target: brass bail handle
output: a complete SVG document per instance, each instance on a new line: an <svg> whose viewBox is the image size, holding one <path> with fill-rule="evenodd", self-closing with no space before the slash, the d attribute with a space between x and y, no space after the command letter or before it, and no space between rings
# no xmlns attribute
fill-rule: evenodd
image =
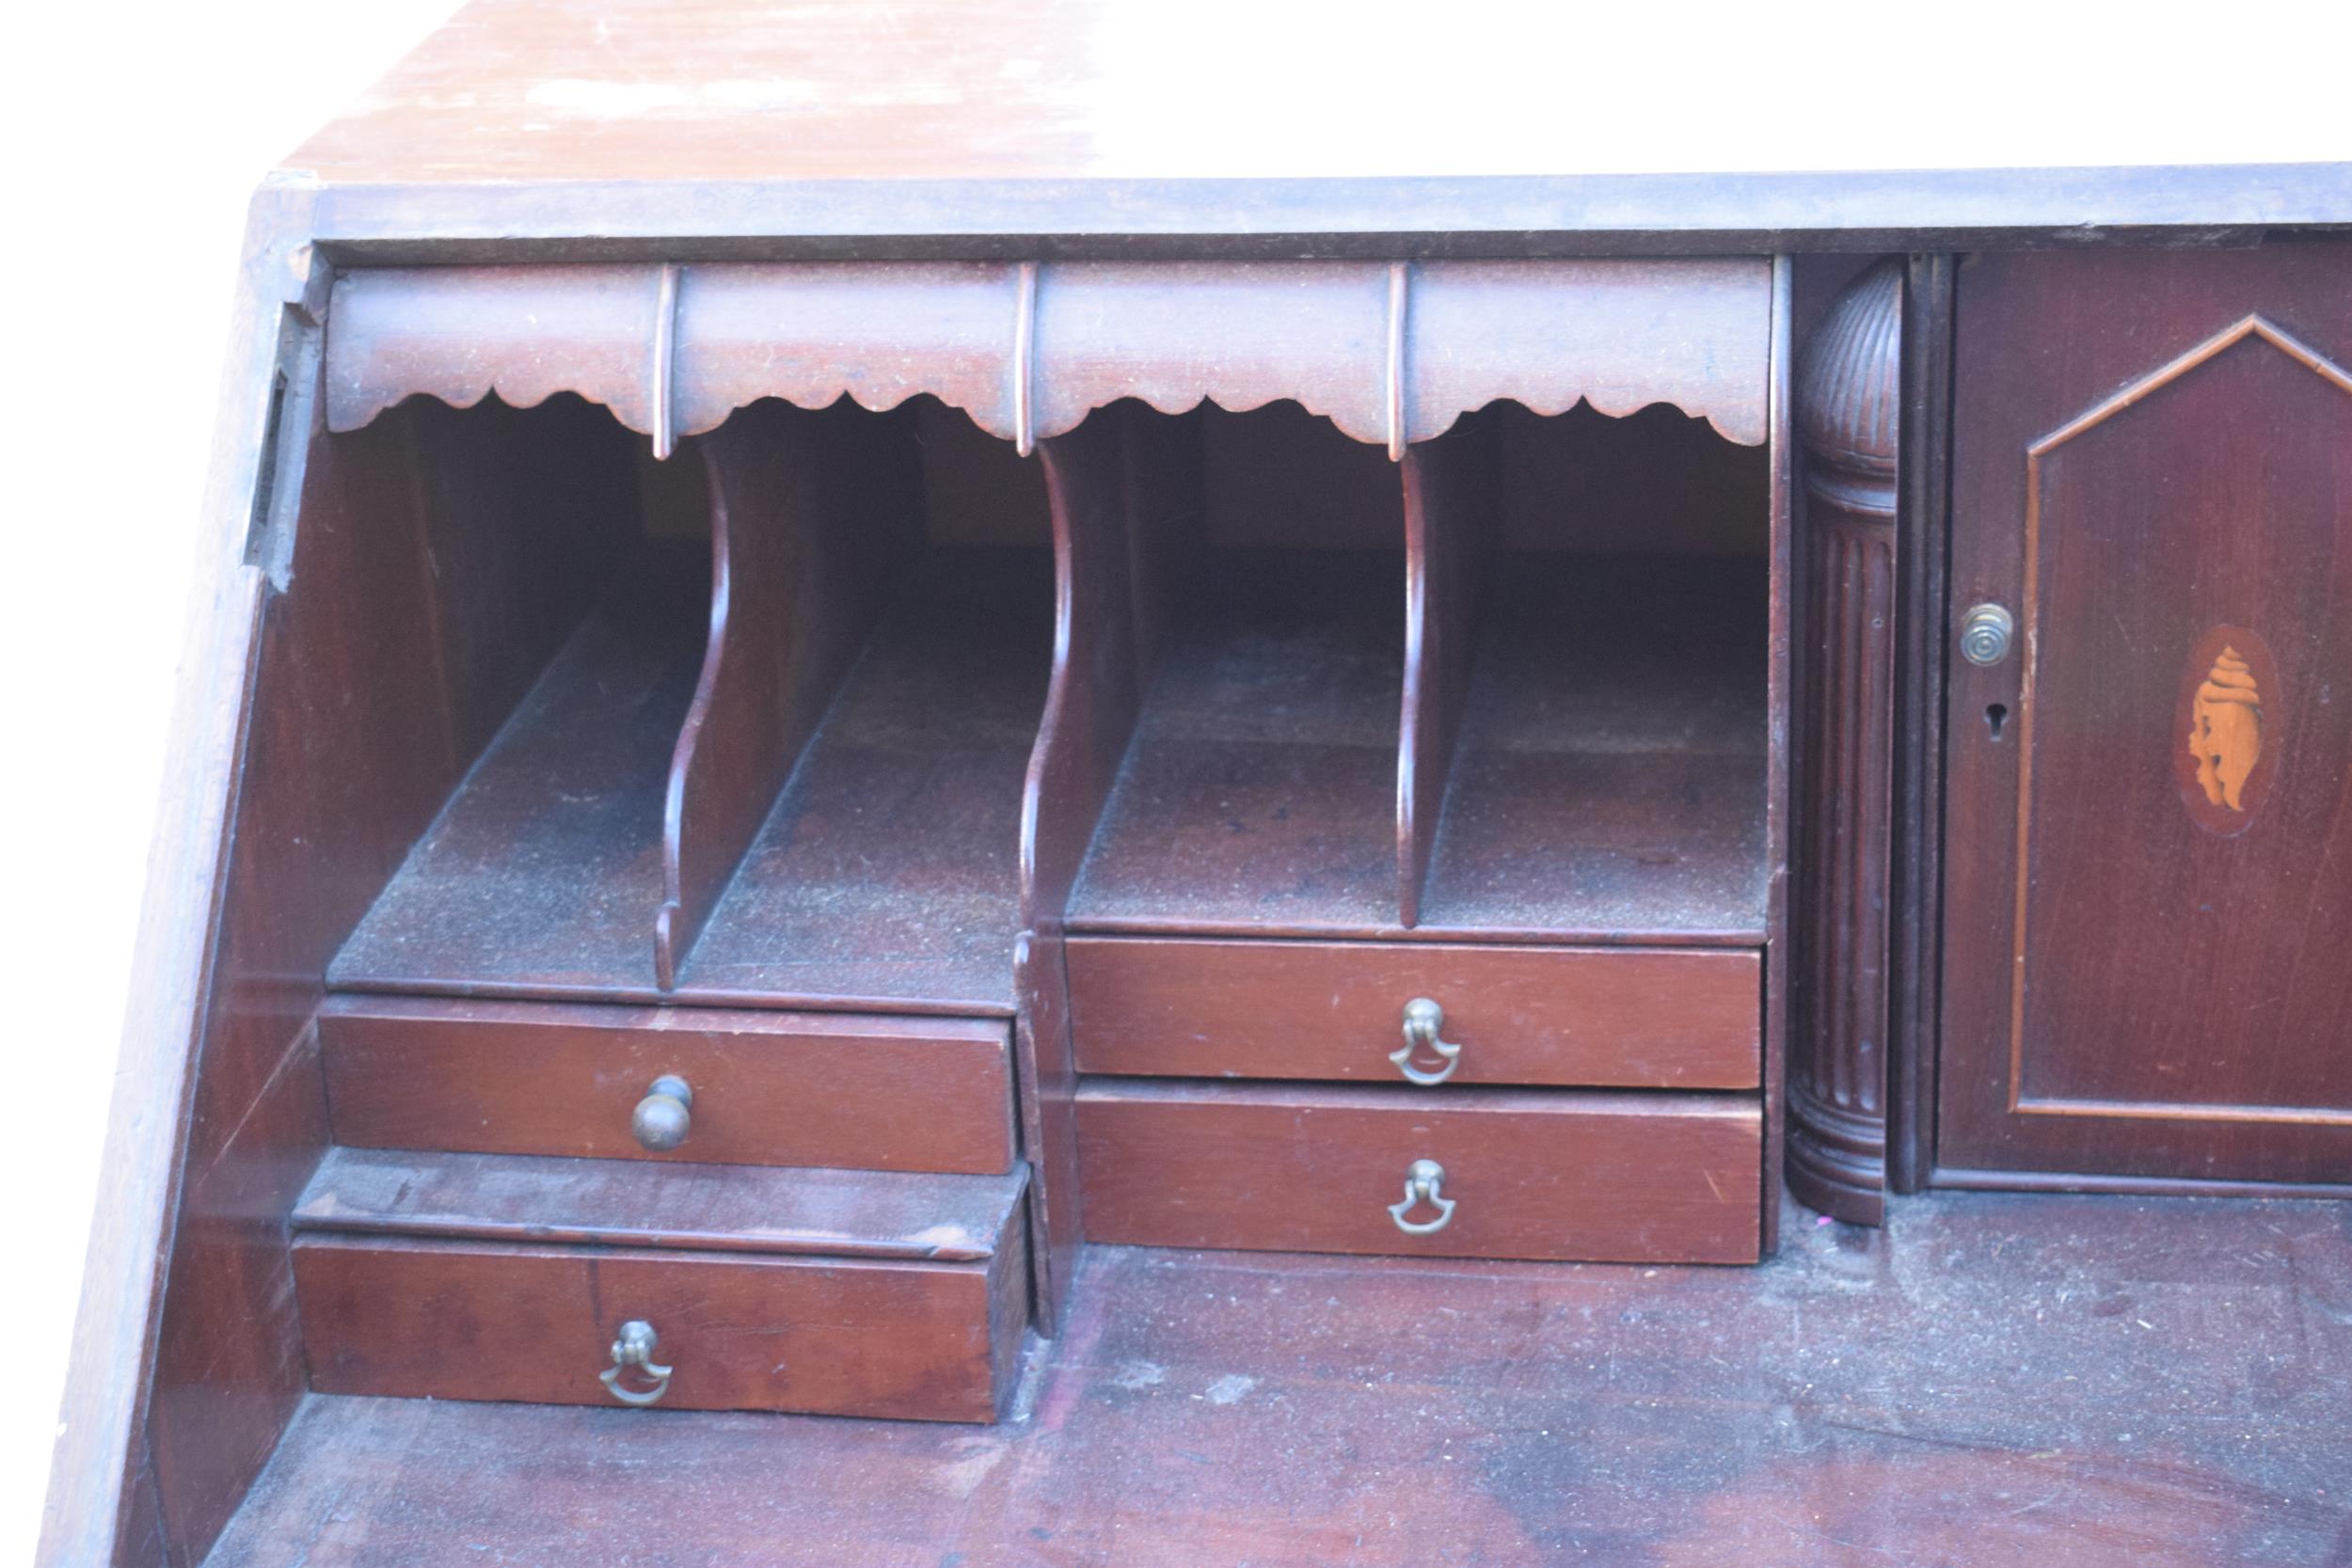
<svg viewBox="0 0 2352 1568"><path fill-rule="evenodd" d="M617 1402L635 1406L648 1406L660 1401L667 1391L674 1368L655 1363L651 1357L658 1344L658 1335L649 1322L634 1320L623 1323L612 1347L612 1367L599 1374L599 1379ZM642 1389L632 1389L622 1386L623 1372L635 1368L653 1381L651 1386Z"/></svg>
<svg viewBox="0 0 2352 1568"><path fill-rule="evenodd" d="M1441 1186L1446 1175L1442 1166L1434 1160L1419 1159L1412 1163L1406 1178L1403 1199L1387 1209L1399 1230L1410 1235L1429 1235L1444 1229L1454 1216L1458 1201L1442 1196ZM1423 1202L1438 1210L1436 1218L1425 1221L1410 1221L1406 1216Z"/></svg>
<svg viewBox="0 0 2352 1568"><path fill-rule="evenodd" d="M1420 997L1406 1004L1403 1015L1404 1045L1389 1054L1389 1059L1407 1081L1426 1087L1444 1083L1454 1073L1459 1062L1462 1046L1440 1038L1444 1011L1435 1000ZM1442 1065L1433 1069L1417 1066L1413 1058L1425 1052L1438 1057Z"/></svg>

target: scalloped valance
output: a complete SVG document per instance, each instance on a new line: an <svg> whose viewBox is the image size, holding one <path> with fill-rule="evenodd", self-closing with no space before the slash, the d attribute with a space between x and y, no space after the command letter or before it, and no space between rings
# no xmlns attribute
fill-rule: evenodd
<svg viewBox="0 0 2352 1568"><path fill-rule="evenodd" d="M1762 259L1391 262L790 262L358 269L338 278L329 310L326 367L328 429L352 431L412 394L469 406L491 391L519 406L568 390L601 404L666 455L677 438L716 428L736 409L766 396L814 408L848 396L877 411L929 392L1022 450L1075 428L1091 409L1131 396L1171 414L1209 401L1234 411L1292 398L1353 437L1391 451L1442 435L1462 414L1506 398L1549 414L1586 402L1608 416L1669 403L1743 446L1766 440L1772 297L1770 262Z"/></svg>

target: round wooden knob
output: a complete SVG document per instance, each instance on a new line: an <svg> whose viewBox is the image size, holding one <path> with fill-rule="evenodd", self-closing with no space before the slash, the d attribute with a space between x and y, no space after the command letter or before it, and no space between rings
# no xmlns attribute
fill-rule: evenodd
<svg viewBox="0 0 2352 1568"><path fill-rule="evenodd" d="M631 1118L631 1132L638 1142L649 1151L665 1152L680 1147L691 1132L691 1090L684 1079L672 1075L664 1075L655 1080L644 1098L636 1106Z"/></svg>

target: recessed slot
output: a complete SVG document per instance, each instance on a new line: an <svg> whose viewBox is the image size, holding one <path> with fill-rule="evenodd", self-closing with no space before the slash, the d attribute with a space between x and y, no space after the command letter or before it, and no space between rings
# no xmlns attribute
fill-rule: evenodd
<svg viewBox="0 0 2352 1568"><path fill-rule="evenodd" d="M1377 448L1351 440L1294 404L1280 404L1242 415L1208 407L1198 416L1200 513L1183 546L1164 552L1167 630L1118 779L1068 906L1072 928L1215 931L1351 929L1393 924L1395 772L1404 607L1403 516L1394 467Z"/></svg>
<svg viewBox="0 0 2352 1568"><path fill-rule="evenodd" d="M1613 420L1582 409L1549 419L1510 404L1491 411L1495 545L1449 610L1470 631L1469 667L1418 913L1421 929L1553 940L1762 941L1767 911L1769 518L1766 457L1665 406ZM1433 515L1432 529L1475 526L1457 511Z"/></svg>
<svg viewBox="0 0 2352 1568"><path fill-rule="evenodd" d="M621 531L581 619L334 961L331 981L342 988L606 1000L660 998L1010 1011L1018 901L1017 844L1022 781L1049 673L1053 590L1042 487L1035 467L928 398L886 414L758 403L662 463L599 412L580 405L550 457L603 478ZM489 528L528 498L475 411L418 404L432 438L410 446L428 480L417 491L442 529ZM495 600L569 559L572 542L552 534L469 593ZM437 480L442 448L469 452L478 483L457 487ZM656 932L675 903L694 918Z"/></svg>
<svg viewBox="0 0 2352 1568"><path fill-rule="evenodd" d="M2006 705L1995 703L1986 707L1985 716L1990 739L1998 744L2003 738L2004 731L2009 716L2009 710Z"/></svg>

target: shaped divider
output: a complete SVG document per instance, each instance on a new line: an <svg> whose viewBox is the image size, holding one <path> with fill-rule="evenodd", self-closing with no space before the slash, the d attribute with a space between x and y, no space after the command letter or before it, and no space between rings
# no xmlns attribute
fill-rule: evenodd
<svg viewBox="0 0 2352 1568"><path fill-rule="evenodd" d="M1032 1189L1041 1323L1050 1326L1064 1297L1081 1232L1072 1103L1075 1089L1062 942L1065 908L1130 740L1198 542L1199 457L1195 420L1148 416L1122 403L1098 412L1073 431L1040 444L1052 515L1056 575L1054 657L1046 705L1025 782L1021 816L1022 941L1019 954L1025 1143L1040 1174Z"/></svg>
<svg viewBox="0 0 2352 1568"><path fill-rule="evenodd" d="M1402 459L1406 551L1406 625L1397 783L1397 896L1400 926L1415 927L1460 731L1479 620L1483 582L1500 539L1500 491L1497 428L1491 418L1467 417L1444 436L1409 446Z"/></svg>
<svg viewBox="0 0 2352 1568"><path fill-rule="evenodd" d="M712 516L713 587L706 660L670 766L663 820L664 897L654 922L657 980L667 991L872 627L893 579L921 540L920 491L912 467L884 460L895 431L884 422L846 406L811 413L772 400L741 410L720 430L691 441L707 468Z"/></svg>

